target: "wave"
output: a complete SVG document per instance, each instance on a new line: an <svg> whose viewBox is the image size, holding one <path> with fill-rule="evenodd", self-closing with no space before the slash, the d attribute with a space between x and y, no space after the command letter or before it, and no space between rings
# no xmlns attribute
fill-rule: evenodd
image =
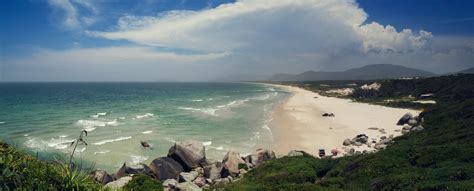
<svg viewBox="0 0 474 191"><path fill-rule="evenodd" d="M151 131L144 131L140 133L144 134L149 134L153 132Z"/></svg>
<svg viewBox="0 0 474 191"><path fill-rule="evenodd" d="M105 154L111 151L109 150L105 150L103 151L98 151L94 152L94 155L101 154Z"/></svg>
<svg viewBox="0 0 474 191"><path fill-rule="evenodd" d="M130 156L132 160L131 162L133 165L137 165L142 163L148 159L150 157L146 156L136 155L132 155Z"/></svg>
<svg viewBox="0 0 474 191"><path fill-rule="evenodd" d="M197 102L202 102L204 100L202 99L194 99L190 101Z"/></svg>
<svg viewBox="0 0 474 191"><path fill-rule="evenodd" d="M215 113L219 110L218 109L210 108L206 108L202 109L189 107L178 107L178 109L187 110L194 112L198 111L199 112L205 113L206 114L214 116L219 116Z"/></svg>
<svg viewBox="0 0 474 191"><path fill-rule="evenodd" d="M88 131L92 131L94 130L98 127L113 126L118 126L119 124L117 120L118 119L115 119L111 121L107 121L91 120L86 120L80 119L82 120L78 120L75 124L78 126L81 126L84 130Z"/></svg>
<svg viewBox="0 0 474 191"><path fill-rule="evenodd" d="M69 136L70 135L60 135L57 137L64 138L65 138Z"/></svg>
<svg viewBox="0 0 474 191"><path fill-rule="evenodd" d="M0 120L0 124L5 124L7 122L1 121Z"/></svg>
<svg viewBox="0 0 474 191"><path fill-rule="evenodd" d="M207 142L203 142L201 143L205 146L210 146L212 143L212 141L205 141Z"/></svg>
<svg viewBox="0 0 474 191"><path fill-rule="evenodd" d="M75 139L52 138L48 141L42 140L34 137L27 136L28 140L26 142L25 140L25 145L29 148L36 149L40 151L43 151L48 149L49 148L57 149L60 150L68 148Z"/></svg>
<svg viewBox="0 0 474 191"><path fill-rule="evenodd" d="M155 115L151 113L147 113L143 115L137 115L132 119L139 119L146 118L154 116Z"/></svg>
<svg viewBox="0 0 474 191"><path fill-rule="evenodd" d="M102 112L100 113L95 114L99 116L103 116L107 115L107 112Z"/></svg>
<svg viewBox="0 0 474 191"><path fill-rule="evenodd" d="M100 141L92 144L97 145L101 145L109 143L114 142L125 140L133 138L130 136L126 136L128 137L121 137L114 139L109 139L101 141Z"/></svg>
<svg viewBox="0 0 474 191"><path fill-rule="evenodd" d="M22 136L27 137L29 136L29 134L25 134Z"/></svg>

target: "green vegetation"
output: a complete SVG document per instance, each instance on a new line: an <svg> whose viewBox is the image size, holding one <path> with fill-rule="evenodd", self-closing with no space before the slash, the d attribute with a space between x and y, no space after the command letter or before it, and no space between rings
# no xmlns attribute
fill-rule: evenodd
<svg viewBox="0 0 474 191"><path fill-rule="evenodd" d="M95 183L91 177L84 171L78 168L72 170L63 164L46 162L37 159L14 148L7 144L0 142L0 190L85 190L98 189L102 186L96 183Z"/></svg>
<svg viewBox="0 0 474 191"><path fill-rule="evenodd" d="M271 161L249 172L242 180L231 185L226 189L267 190L313 190L318 189L365 190L369 189L376 190L470 190L474 189L474 89L473 85L474 75L458 75L433 78L412 80L387 80L382 82L382 87L379 92L367 94L356 94L354 99L366 100L375 99L393 99L392 95L400 97L425 93L435 93L434 98L438 103L425 109L421 115L424 119L425 130L417 132L411 132L394 139L395 142L386 149L376 153L359 155L331 160L316 159L310 156L292 157L285 157Z"/></svg>
<svg viewBox="0 0 474 191"><path fill-rule="evenodd" d="M159 190L163 190L162 182L145 175L141 174L137 174L139 175L135 175L131 181L125 185L123 189L125 190L136 191L146 191Z"/></svg>

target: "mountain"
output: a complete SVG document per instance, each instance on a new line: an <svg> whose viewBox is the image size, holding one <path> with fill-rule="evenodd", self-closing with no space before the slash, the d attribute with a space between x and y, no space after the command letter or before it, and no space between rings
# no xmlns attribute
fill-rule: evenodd
<svg viewBox="0 0 474 191"><path fill-rule="evenodd" d="M474 67L472 68L470 68L457 72L458 73L473 74L474 74Z"/></svg>
<svg viewBox="0 0 474 191"><path fill-rule="evenodd" d="M268 80L273 81L313 81L336 80L361 80L384 79L388 79L410 77L429 77L436 76L436 74L422 70L405 67L403 66L387 64L378 64L374 65L370 65L364 66L360 68L350 69L342 72L310 71L304 72L300 74L295 75L289 74L275 74Z"/></svg>

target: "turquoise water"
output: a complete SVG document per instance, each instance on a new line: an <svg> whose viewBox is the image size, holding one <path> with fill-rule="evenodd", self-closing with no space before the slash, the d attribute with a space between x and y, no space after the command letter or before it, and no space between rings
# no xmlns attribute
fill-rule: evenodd
<svg viewBox="0 0 474 191"><path fill-rule="evenodd" d="M176 141L191 139L201 141L206 145L208 158L221 159L228 150L235 150L246 154L259 147L270 148L273 144L272 134L268 124L271 120L272 109L288 97L289 93L268 85L247 83L0 83L0 138L32 152L37 152L42 156L58 155L65 157L71 152L70 142L84 129L89 132L85 139L89 145L79 145L75 159L97 163L95 167L113 171L125 161L130 164L147 163L157 157L166 155L169 148ZM148 141L154 149L142 149L139 141Z"/></svg>

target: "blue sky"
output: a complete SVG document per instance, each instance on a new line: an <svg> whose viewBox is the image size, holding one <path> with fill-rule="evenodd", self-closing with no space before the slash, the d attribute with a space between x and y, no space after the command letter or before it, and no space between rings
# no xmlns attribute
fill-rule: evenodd
<svg viewBox="0 0 474 191"><path fill-rule="evenodd" d="M339 1L329 0L316 1L312 0L291 1L283 0L243 0L238 2L219 0L200 1L192 0L154 0L132 1L107 0L2 0L0 8L0 30L1 50L0 81L143 81L170 80L203 81L224 79L255 78L283 72L296 73L308 70L342 70L367 64L388 63L423 69L438 73L451 72L473 66L474 50L474 1L466 0L382 0L343 0Z"/></svg>

